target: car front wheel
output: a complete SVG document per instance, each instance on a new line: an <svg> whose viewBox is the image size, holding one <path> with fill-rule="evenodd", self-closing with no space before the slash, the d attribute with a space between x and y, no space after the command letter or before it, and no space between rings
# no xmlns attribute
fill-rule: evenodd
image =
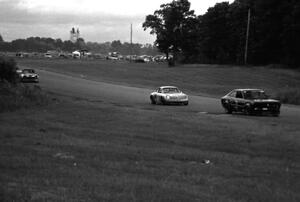
<svg viewBox="0 0 300 202"><path fill-rule="evenodd" d="M280 111L276 112L274 112L273 111L272 116L277 117L280 115Z"/></svg>
<svg viewBox="0 0 300 202"><path fill-rule="evenodd" d="M232 114L232 110L231 107L225 107L224 110L225 108L225 113L230 114Z"/></svg>

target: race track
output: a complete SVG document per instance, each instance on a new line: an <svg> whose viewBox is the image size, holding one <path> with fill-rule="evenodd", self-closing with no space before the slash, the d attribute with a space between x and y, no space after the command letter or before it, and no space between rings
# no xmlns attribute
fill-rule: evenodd
<svg viewBox="0 0 300 202"><path fill-rule="evenodd" d="M64 74L47 71L40 69L37 71L40 76L40 81L39 85L45 90L68 96L86 99L93 101L99 101L118 104L125 106L137 107L141 108L150 107L154 107L159 111L163 111L170 110L178 112L183 112L198 113L202 115L207 115L230 120L232 119L233 123L238 120L239 124L249 124L249 120L251 120L251 124L259 123L260 124L264 123L277 124L285 124L297 128L300 122L300 107L292 105L283 105L281 109L281 114L279 117L259 116L248 116L235 114L231 115L225 114L219 99L199 96L189 95L189 106L161 106L159 105L151 106L149 96L153 89L141 88L134 87L89 80L83 77L77 77Z"/></svg>
<svg viewBox="0 0 300 202"><path fill-rule="evenodd" d="M149 97L153 89L138 88L134 87L127 86L101 82L88 80L84 78L79 78L71 76L58 73L51 72L43 70L39 70L38 72L40 76L40 86L50 91L70 96L85 98L92 100L100 100L110 102L123 104L137 106L150 106L150 101ZM212 98L196 96L189 95L190 102L189 106L174 106L173 109L177 110L205 112L214 113L223 113L223 110L220 104L220 100Z"/></svg>

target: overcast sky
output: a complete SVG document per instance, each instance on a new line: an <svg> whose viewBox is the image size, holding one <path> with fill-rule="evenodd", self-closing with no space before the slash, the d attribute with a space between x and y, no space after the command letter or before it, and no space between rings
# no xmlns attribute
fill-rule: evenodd
<svg viewBox="0 0 300 202"><path fill-rule="evenodd" d="M63 40L68 40L70 31L72 27L79 28L81 35L86 41L99 42L103 42L117 40L124 42L130 42L130 24L133 23L133 42L138 43L153 43L155 36L149 34L149 31L144 31L142 27L146 15L153 14L155 10L159 9L159 6L164 3L169 3L173 0L0 0L0 33L5 41L10 41L19 38L26 38L32 36L59 38ZM218 2L229 1L230 3L234 0L189 0L191 3L191 7L197 15L204 14L208 8L213 6Z"/></svg>

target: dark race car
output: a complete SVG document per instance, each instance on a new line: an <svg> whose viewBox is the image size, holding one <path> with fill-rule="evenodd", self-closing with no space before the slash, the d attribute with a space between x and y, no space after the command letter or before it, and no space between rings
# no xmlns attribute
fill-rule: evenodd
<svg viewBox="0 0 300 202"><path fill-rule="evenodd" d="M39 82L39 78L37 74L34 69L23 69L22 72L19 73L21 81L22 82L34 82L38 83Z"/></svg>
<svg viewBox="0 0 300 202"><path fill-rule="evenodd" d="M257 114L267 114L265 113L271 114L274 116L278 116L280 113L280 109L281 105L280 101L272 99L271 99L267 96L263 90L259 89L235 89L226 95L221 98L221 103L223 107L227 113L238 112L242 112L246 114L252 115Z"/></svg>

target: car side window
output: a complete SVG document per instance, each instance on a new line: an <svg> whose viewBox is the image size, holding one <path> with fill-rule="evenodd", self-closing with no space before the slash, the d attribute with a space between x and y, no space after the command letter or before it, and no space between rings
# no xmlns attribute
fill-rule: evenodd
<svg viewBox="0 0 300 202"><path fill-rule="evenodd" d="M242 92L241 91L237 91L236 94L236 98L243 98Z"/></svg>
<svg viewBox="0 0 300 202"><path fill-rule="evenodd" d="M163 92L162 91L160 87L157 91L159 93Z"/></svg>

